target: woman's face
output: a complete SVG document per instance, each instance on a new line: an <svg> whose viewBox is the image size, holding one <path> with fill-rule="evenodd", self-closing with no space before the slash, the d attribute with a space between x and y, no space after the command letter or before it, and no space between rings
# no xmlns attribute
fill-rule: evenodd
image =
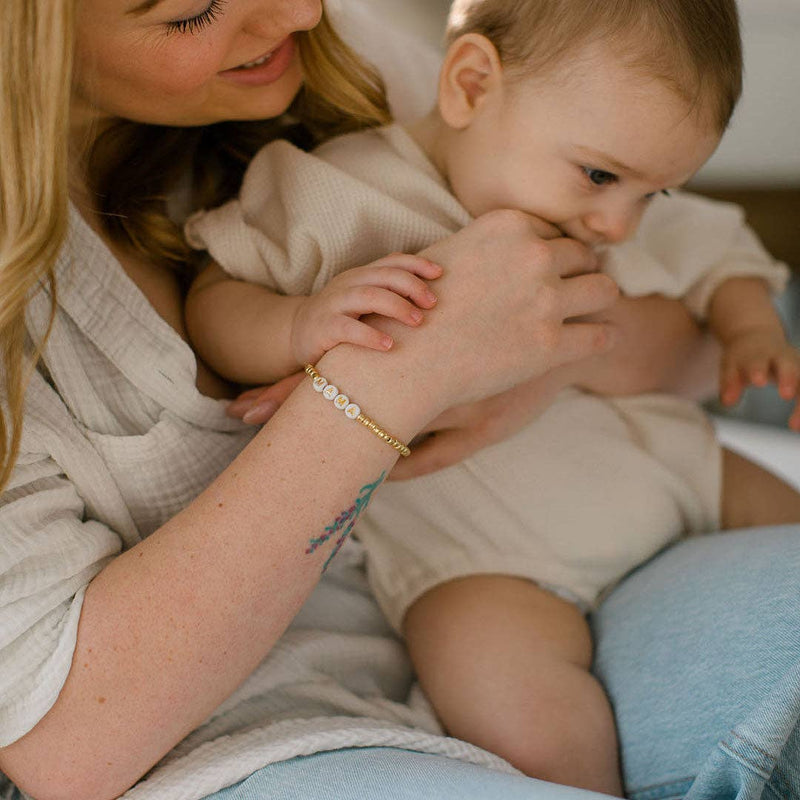
<svg viewBox="0 0 800 800"><path fill-rule="evenodd" d="M107 118L119 117L145 123L182 126L202 125L229 120L248 120L275 117L286 109L301 86L302 72L293 33L314 28L322 13L321 0L78 0L74 85L73 122L79 126Z"/></svg>

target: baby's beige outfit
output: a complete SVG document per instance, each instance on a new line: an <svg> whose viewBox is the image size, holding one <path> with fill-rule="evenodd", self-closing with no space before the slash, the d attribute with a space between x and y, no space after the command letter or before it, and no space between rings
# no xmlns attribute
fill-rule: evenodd
<svg viewBox="0 0 800 800"><path fill-rule="evenodd" d="M679 535L718 529L721 485L720 449L706 415L692 402L661 394L607 399L571 389L562 392L542 416L508 440L485 449L457 465L411 482L387 483L373 499L356 532L367 550L370 583L391 624L399 630L407 607L429 588L451 579L480 573L500 573L528 578L588 608L601 592ZM366 264L393 251L416 252L464 226L471 220L428 159L403 128L396 126L336 138L309 155L281 141L262 149L250 165L238 200L193 217L186 228L192 244L209 252L232 277L265 285L284 294L310 294L348 267ZM720 282L737 275L764 277L776 291L786 282L786 268L772 260L746 226L738 208L685 194L655 198L633 241L606 249L605 269L628 295L662 294L682 299L697 317L702 318L709 299Z"/></svg>

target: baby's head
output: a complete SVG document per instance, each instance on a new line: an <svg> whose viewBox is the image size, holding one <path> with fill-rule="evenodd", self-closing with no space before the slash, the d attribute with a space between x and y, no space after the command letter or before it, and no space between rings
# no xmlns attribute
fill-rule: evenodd
<svg viewBox="0 0 800 800"><path fill-rule="evenodd" d="M566 234L588 243L617 242L632 234L649 199L661 191L685 183L713 153L727 125L741 91L742 59L736 0L455 0L448 25L448 49L440 78L438 112L443 127L433 154L460 200L474 216L495 208L517 207L557 225Z"/></svg>

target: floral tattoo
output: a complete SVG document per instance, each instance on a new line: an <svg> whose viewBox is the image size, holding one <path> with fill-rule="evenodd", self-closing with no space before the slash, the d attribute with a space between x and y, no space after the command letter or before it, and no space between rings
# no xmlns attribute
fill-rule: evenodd
<svg viewBox="0 0 800 800"><path fill-rule="evenodd" d="M350 535L359 517L369 503L374 492L385 479L386 473L382 472L379 478L374 482L363 486L353 504L350 508L342 511L330 525L326 526L322 535L311 539L305 552L309 555L335 537L334 548L322 567L322 573L326 571L329 565L338 553Z"/></svg>

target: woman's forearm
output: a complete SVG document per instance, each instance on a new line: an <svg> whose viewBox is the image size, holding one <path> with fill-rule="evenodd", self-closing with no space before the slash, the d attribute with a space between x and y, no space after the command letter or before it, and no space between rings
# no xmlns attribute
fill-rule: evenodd
<svg viewBox="0 0 800 800"><path fill-rule="evenodd" d="M266 428L196 501L147 539L109 564L90 584L84 601L72 669L55 705L31 732L2 753L0 768L34 797L112 798L124 791L228 697L269 651L315 585L333 542L308 555L305 549L367 487L389 471L398 454L367 429L351 421L310 388L310 382L299 388ZM372 378L361 380L346 357L332 353L320 365L397 436L410 437L426 420L425 399L404 391L400 377L360 352L356 363Z"/></svg>

